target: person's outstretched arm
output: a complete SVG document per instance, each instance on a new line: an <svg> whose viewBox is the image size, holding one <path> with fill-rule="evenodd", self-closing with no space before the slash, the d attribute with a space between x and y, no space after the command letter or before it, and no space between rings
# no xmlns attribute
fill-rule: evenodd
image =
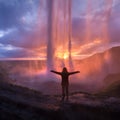
<svg viewBox="0 0 120 120"><path fill-rule="evenodd" d="M80 71L75 71L73 72L69 72L69 75L76 74L76 73L80 73Z"/></svg>
<svg viewBox="0 0 120 120"><path fill-rule="evenodd" d="M49 72L51 72L61 75L61 72L57 72L57 71L52 70Z"/></svg>

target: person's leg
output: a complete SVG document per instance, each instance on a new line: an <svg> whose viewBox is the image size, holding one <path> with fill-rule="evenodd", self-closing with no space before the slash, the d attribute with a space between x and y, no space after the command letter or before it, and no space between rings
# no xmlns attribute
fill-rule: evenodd
<svg viewBox="0 0 120 120"><path fill-rule="evenodd" d="M67 100L69 99L69 86L67 84L66 88L66 92Z"/></svg>
<svg viewBox="0 0 120 120"><path fill-rule="evenodd" d="M64 100L65 96L65 86L62 86L62 100Z"/></svg>

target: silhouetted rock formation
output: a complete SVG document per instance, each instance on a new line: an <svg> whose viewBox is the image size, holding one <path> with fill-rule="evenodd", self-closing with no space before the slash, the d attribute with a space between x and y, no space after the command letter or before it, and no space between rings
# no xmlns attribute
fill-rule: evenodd
<svg viewBox="0 0 120 120"><path fill-rule="evenodd" d="M104 79L105 85L101 91L100 91L99 95L104 96L116 97L120 97L120 73L116 74L111 74L109 75Z"/></svg>

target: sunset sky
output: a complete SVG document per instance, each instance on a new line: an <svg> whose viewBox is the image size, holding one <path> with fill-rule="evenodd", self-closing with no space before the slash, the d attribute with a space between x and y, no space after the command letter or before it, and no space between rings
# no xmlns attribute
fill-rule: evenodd
<svg viewBox="0 0 120 120"><path fill-rule="evenodd" d="M47 6L47 1L49 0L0 0L0 59L17 58L21 59L32 58L36 59L37 58L43 59L46 58L47 36L47 27L49 23L47 23L47 15L48 11ZM120 0L73 0L72 3L72 54L74 58L78 58L80 59L91 55L95 53L100 52L112 47L120 45ZM60 6L64 5L65 0L61 0L59 1L63 1ZM63 9L59 9L60 12Z"/></svg>

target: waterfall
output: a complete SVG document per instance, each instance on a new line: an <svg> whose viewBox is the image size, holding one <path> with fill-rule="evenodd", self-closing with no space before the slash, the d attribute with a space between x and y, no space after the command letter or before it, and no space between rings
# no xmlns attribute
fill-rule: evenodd
<svg viewBox="0 0 120 120"><path fill-rule="evenodd" d="M65 0L67 1L61 0L63 1L58 0L58 1L51 0L47 0L48 16L47 15L48 19L48 34L47 51L47 70L53 69L57 67L55 66L60 66L55 64L62 64L62 66L66 66L66 67L73 68L72 55L71 53L72 49L72 24L71 7L72 1L70 0ZM56 62L57 58L55 55L59 54L55 52L63 52L61 53L63 57L61 61L61 63ZM64 60L65 53L66 51L68 52L68 56L67 65L66 64ZM62 49L61 51L57 50L59 47L60 45ZM59 6L63 7L63 9L62 10ZM58 15L59 13L59 17ZM59 24L60 22L60 26ZM58 7L55 7L56 6Z"/></svg>

